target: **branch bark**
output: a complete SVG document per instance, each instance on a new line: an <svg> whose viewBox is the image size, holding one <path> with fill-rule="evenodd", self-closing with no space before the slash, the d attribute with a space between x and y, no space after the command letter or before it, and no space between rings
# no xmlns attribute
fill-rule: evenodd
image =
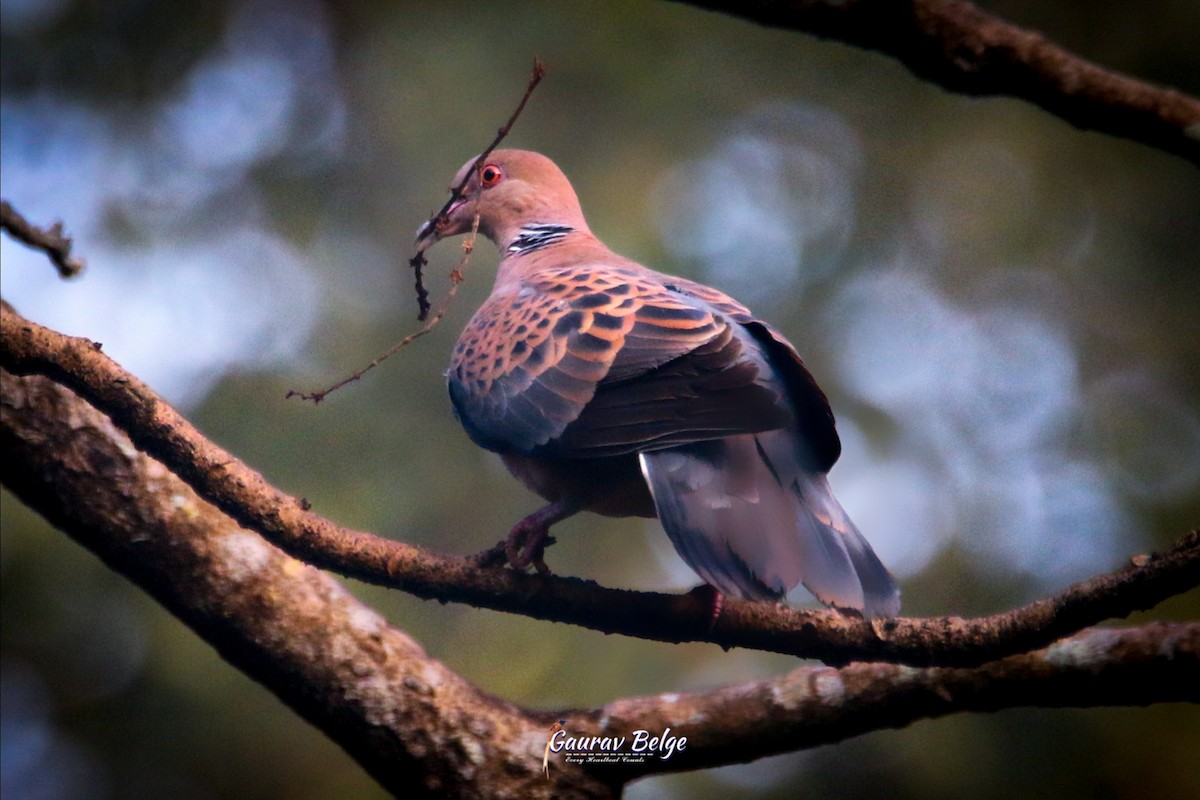
<svg viewBox="0 0 1200 800"><path fill-rule="evenodd" d="M479 691L354 597L331 577L286 555L200 499L161 464L137 451L107 417L52 380L0 374L3 388L0 412L0 442L6 454L0 470L4 482L18 497L157 600L215 648L231 664L257 680L337 742L388 790L405 797L473 796L462 787L507 786L518 796L547 796L536 777L546 719ZM563 770L560 779L580 790L579 796L611 797L611 790L577 771ZM506 774L513 763L530 765L518 779Z"/></svg>
<svg viewBox="0 0 1200 800"><path fill-rule="evenodd" d="M776 678L699 694L623 699L607 705L601 712L611 729L659 731L682 720L704 720L702 726L682 726L692 758L713 759L720 763L742 762L838 741L882 728L902 728L915 721L966 711L995 711L1015 705L1064 708L1088 703L1089 698L1104 697L1104 705L1143 705L1160 700L1200 701L1200 683L1193 678L1200 663L1200 624L1151 624L1140 628L1119 630L1093 628L1041 650L1017 655L972 668L910 668L898 665L857 663L841 668L803 667ZM683 762L658 760L654 763L629 765L633 776L694 768ZM1165 659L1159 647L1172 654Z"/></svg>
<svg viewBox="0 0 1200 800"><path fill-rule="evenodd" d="M7 306L0 317L0 366L17 374L43 374L63 383L109 416L139 448L159 460L209 502L299 560L358 579L403 590L420 596L585 626L596 630L670 642L699 641L778 652L840 664L856 660L879 660L916 665L973 665L1043 646L1092 624L1154 606L1164 599L1200 585L1200 530L1187 534L1166 554L1140 557L1125 569L1074 585L1058 595L1009 612L972 620L953 617L922 619L898 618L870 623L833 611L810 611L728 599L716 624L712 626L709 600L697 595L670 595L616 590L578 579L520 573L509 569L482 569L469 559L440 555L397 541L343 528L309 511L307 502L275 489L258 473L209 441L149 388L102 353L95 342L68 337L27 320Z"/></svg>
<svg viewBox="0 0 1200 800"><path fill-rule="evenodd" d="M710 625L709 602L700 595L666 595L609 589L575 578L531 575L506 569L482 569L471 560L441 555L401 542L339 527L307 509L307 501L291 497L209 440L138 379L120 367L88 339L68 337L23 318L9 306L1 316L0 365L16 374L43 374L62 382L112 418L137 447L163 463L204 498L297 559L365 581L403 590L426 599L460 602L664 642L702 642L772 651L840 664L858 660L965 666L1036 648L1100 621L1150 607L1169 597L1200 585L1200 530L1183 537L1168 553L1146 557L1120 571L1072 586L1061 594L1006 613L979 618L889 619L870 625L862 619L829 610L803 610L729 599L715 626Z"/></svg>
<svg viewBox="0 0 1200 800"><path fill-rule="evenodd" d="M1025 100L1079 128L1125 138L1172 153L1200 165L1200 101L1180 91L1155 86L1096 65L1056 45L1041 34L1004 21L960 0L707 0L675 0L684 4L748 19L764 25L803 32L887 54L899 60L916 75L953 92L975 96L1008 96Z"/></svg>
<svg viewBox="0 0 1200 800"><path fill-rule="evenodd" d="M1200 700L1200 686L1194 679L1200 654L1200 624L1153 624L1126 630L1092 629L1046 648L971 668L913 668L891 664L853 664L843 668L801 667L781 677L704 693L621 699L594 710L538 713L481 692L353 597L331 577L286 555L202 500L165 467L136 449L106 416L66 388L45 376L19 377L0 370L0 442L7 456L0 464L0 479L22 500L158 600L237 667L254 678L337 742L388 790L403 797L613 797L631 779L666 771L707 768L837 741L870 731L965 711L988 711L1018 706L1081 707ZM629 736L636 730L660 731L670 727L689 742L671 758L618 763L573 763L555 755L548 778L540 769L551 721L557 718L573 736Z"/></svg>

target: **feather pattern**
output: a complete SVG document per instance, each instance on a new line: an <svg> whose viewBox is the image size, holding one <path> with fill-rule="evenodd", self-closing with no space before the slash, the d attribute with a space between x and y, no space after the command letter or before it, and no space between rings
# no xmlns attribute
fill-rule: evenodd
<svg viewBox="0 0 1200 800"><path fill-rule="evenodd" d="M746 329L722 311L697 297L667 288L652 276L594 262L539 271L491 297L470 321L454 351L448 376L451 396L460 419L478 444L500 452L538 452L548 456L585 458L611 456L734 433L768 430L787 420L778 392L765 378L769 372Z"/></svg>

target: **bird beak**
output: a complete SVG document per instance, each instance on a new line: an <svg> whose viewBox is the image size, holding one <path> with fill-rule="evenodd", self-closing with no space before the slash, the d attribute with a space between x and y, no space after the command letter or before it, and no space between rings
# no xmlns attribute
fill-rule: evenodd
<svg viewBox="0 0 1200 800"><path fill-rule="evenodd" d="M467 201L465 197L452 202L421 225L416 232L415 244L419 252L423 252L443 238L464 232L462 221L458 217L460 211Z"/></svg>
<svg viewBox="0 0 1200 800"><path fill-rule="evenodd" d="M418 248L418 252L422 252L438 240L435 234L436 228L436 216L426 221L420 225L416 233L415 244Z"/></svg>

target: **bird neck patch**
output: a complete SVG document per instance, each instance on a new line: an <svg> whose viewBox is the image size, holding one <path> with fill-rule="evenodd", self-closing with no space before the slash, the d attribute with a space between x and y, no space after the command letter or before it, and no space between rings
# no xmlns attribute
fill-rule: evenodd
<svg viewBox="0 0 1200 800"><path fill-rule="evenodd" d="M521 255L541 248L559 241L574 230L572 227L560 224L548 223L531 223L521 227L517 236L506 249L506 255Z"/></svg>

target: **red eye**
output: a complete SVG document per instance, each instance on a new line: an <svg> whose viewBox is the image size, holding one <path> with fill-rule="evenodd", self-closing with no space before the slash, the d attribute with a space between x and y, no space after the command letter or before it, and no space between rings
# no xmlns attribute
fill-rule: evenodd
<svg viewBox="0 0 1200 800"><path fill-rule="evenodd" d="M499 166L492 164L488 164L481 168L480 173L481 185L486 188L492 187L499 183L503 177L503 173Z"/></svg>

